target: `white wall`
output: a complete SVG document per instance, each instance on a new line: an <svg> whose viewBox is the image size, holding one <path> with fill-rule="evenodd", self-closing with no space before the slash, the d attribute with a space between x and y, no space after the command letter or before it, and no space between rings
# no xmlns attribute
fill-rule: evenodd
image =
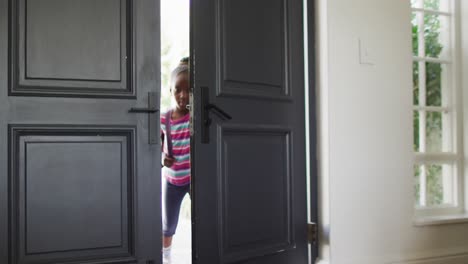
<svg viewBox="0 0 468 264"><path fill-rule="evenodd" d="M458 224L417 227L413 223L412 112L412 56L411 51L410 0L317 0L318 14L318 48L319 54L318 81L320 127L320 193L322 242L320 263L344 264L415 263L445 264L468 263L468 224ZM358 37L366 45L374 65L359 64L358 47Z"/></svg>

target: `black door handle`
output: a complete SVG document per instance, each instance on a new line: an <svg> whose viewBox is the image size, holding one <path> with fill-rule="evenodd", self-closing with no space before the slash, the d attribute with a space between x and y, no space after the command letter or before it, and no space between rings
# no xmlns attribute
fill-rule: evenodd
<svg viewBox="0 0 468 264"><path fill-rule="evenodd" d="M223 120L231 120L232 116L227 113L223 110L214 104L209 103L209 94L208 87L200 87L201 91L201 99L202 113L202 117L201 119L203 123L202 126L201 131L202 143L204 144L208 144L209 142L209 129L211 125L212 121L209 115L211 111Z"/></svg>
<svg viewBox="0 0 468 264"><path fill-rule="evenodd" d="M159 112L159 109L157 109L159 102L158 94L155 92L149 92L148 95L148 107L144 108L145 107L133 107L128 110L129 113L147 113L148 115L148 123L149 143L150 145L159 143L159 136L156 132L159 122L159 118L155 118L152 114Z"/></svg>
<svg viewBox="0 0 468 264"><path fill-rule="evenodd" d="M205 110L210 111L210 110L214 110L213 113L214 113L220 117L221 119L226 120L231 120L232 118L231 116L217 106L213 104L210 103L205 106Z"/></svg>
<svg viewBox="0 0 468 264"><path fill-rule="evenodd" d="M159 111L158 109L154 108L144 108L132 107L134 108L130 108L128 112L131 113L155 113Z"/></svg>

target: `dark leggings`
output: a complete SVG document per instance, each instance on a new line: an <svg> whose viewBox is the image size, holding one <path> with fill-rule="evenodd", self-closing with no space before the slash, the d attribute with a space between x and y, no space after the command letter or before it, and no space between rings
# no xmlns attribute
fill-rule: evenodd
<svg viewBox="0 0 468 264"><path fill-rule="evenodd" d="M184 197L190 190L190 184L182 186L177 186L170 183L163 179L162 182L162 216L163 236L170 237L174 235L178 224L179 215L180 211L181 204Z"/></svg>

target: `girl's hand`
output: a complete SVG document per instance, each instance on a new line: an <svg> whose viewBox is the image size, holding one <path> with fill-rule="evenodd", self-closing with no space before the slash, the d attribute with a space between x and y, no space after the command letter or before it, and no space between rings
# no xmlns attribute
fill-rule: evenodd
<svg viewBox="0 0 468 264"><path fill-rule="evenodd" d="M165 167L172 167L173 163L174 165L175 159L166 155L165 154L164 162L165 163L163 163Z"/></svg>

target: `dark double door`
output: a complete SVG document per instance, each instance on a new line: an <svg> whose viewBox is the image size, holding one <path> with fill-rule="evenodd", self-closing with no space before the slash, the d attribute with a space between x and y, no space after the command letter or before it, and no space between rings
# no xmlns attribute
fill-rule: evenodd
<svg viewBox="0 0 468 264"><path fill-rule="evenodd" d="M158 113L152 110L158 109L160 82L159 0L0 0L0 263L20 264L85 263L134 263L145 264L160 263L161 234L160 205L160 155ZM191 62L194 103L192 152L194 180L194 262L203 264L238 263L307 263L304 88L302 17L302 0L194 0L191 4ZM202 110L209 104L214 104L230 115L232 120L222 120L215 112ZM148 108L146 112L128 111L135 108ZM208 118L212 121L208 127L203 120Z"/></svg>

